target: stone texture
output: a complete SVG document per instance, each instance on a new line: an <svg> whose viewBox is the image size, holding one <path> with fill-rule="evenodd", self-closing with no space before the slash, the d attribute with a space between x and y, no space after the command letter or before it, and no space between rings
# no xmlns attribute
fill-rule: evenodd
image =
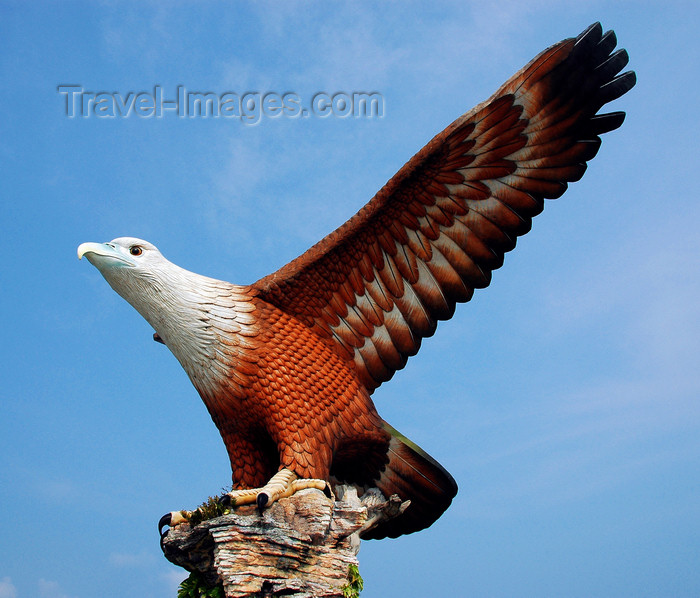
<svg viewBox="0 0 700 598"><path fill-rule="evenodd" d="M347 582L349 565L358 565L357 555L360 544L360 534L384 518L395 516L407 506L394 496L387 500L376 490L365 493L360 500L354 487L335 488L339 496L334 500L318 490L303 490L291 497L280 500L261 513L253 506L239 507L230 514L206 521L192 528L186 523L169 530L162 542L163 551L168 560L190 571L199 570L211 585L223 582L227 598L270 596L291 596L295 598L343 597L342 588Z"/></svg>

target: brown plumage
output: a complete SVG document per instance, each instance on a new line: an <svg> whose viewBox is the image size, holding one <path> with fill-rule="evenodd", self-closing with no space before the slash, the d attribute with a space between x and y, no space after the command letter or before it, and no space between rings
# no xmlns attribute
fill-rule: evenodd
<svg viewBox="0 0 700 598"><path fill-rule="evenodd" d="M614 52L616 37L595 24L575 39L565 40L544 51L487 100L456 120L413 157L358 214L290 264L250 286L238 286L192 274L170 263L149 243L125 237L104 245L84 244L79 251L98 267L109 283L145 317L186 369L221 433L230 457L235 488L261 487L279 469L288 468L298 475L377 487L386 495L396 494L412 503L401 516L367 532L367 538L393 537L424 528L436 520L449 505L457 490L453 479L438 463L381 419L369 395L417 353L422 339L434 333L438 322L452 316L456 303L469 301L475 289L487 286L494 271L544 206L544 199L560 197L569 182L578 180L600 147L600 135L622 125L624 113L597 114L602 106L626 93L636 82L632 72L617 76L629 61L624 49Z"/></svg>

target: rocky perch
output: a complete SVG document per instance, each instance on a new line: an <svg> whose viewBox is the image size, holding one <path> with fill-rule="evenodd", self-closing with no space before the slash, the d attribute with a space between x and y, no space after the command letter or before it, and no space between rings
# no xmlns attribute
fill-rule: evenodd
<svg viewBox="0 0 700 598"><path fill-rule="evenodd" d="M229 514L205 521L193 527L185 523L169 530L162 540L162 548L167 559L191 572L198 572L209 587L222 584L226 598L290 596L294 598L342 597L350 595L349 588L352 584L352 570L357 571L360 535L384 519L395 517L408 506L395 495L387 500L377 489L365 492L360 499L352 486L336 487L337 497L331 499L318 489L303 490L288 498L281 499L260 513L255 506L240 506Z"/></svg>

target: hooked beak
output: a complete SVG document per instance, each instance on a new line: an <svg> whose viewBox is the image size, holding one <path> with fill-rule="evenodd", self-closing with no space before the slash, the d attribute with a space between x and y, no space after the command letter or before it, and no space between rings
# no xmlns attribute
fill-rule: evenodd
<svg viewBox="0 0 700 598"><path fill-rule="evenodd" d="M97 267L104 265L118 265L113 262L119 262L124 265L135 266L135 263L128 256L124 254L115 246L109 243L95 243L90 242L84 243L78 246L77 255L80 260L84 255L91 263Z"/></svg>

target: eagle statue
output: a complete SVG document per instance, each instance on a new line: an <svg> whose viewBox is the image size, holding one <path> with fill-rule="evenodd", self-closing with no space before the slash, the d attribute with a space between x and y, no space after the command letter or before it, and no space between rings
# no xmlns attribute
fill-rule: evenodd
<svg viewBox="0 0 700 598"><path fill-rule="evenodd" d="M256 503L260 509L301 488L350 483L363 492L376 487L386 498L397 494L405 508L399 515L365 531L363 538L398 537L430 526L450 504L458 489L452 477L438 462L382 419L371 398L373 391L393 376L435 331L438 321L451 318L457 303L469 301L476 289L486 287L519 237L530 230L532 218L543 210L545 199L561 197L569 182L578 181L599 149L601 135L622 126L624 112L597 113L604 105L628 92L637 82L634 72L619 74L629 61L626 50L616 50L616 35L595 23L577 37L552 45L506 82L492 97L458 118L417 153L356 215L292 262L250 285L238 285L192 273L168 261L152 243L125 236L104 244L84 243L77 249L155 330L154 338L167 346L179 361L199 393L223 439L230 458L233 486L227 498L235 504ZM176 511L161 520L161 527L180 522Z"/></svg>

